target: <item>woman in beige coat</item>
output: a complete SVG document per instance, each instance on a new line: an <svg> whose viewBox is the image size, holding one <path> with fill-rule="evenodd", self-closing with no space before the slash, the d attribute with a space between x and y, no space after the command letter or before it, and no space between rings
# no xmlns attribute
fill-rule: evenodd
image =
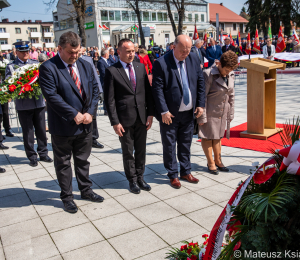
<svg viewBox="0 0 300 260"><path fill-rule="evenodd" d="M224 166L221 159L221 139L224 135L226 126L229 134L229 125L234 116L234 74L233 70L238 66L238 57L233 51L227 51L222 55L219 63L206 70L203 72L206 86L206 106L202 115L198 120L199 128L198 134L202 141L202 147L207 159L208 172L218 175L218 170L227 172L230 170ZM214 152L214 158L213 160L212 152Z"/></svg>

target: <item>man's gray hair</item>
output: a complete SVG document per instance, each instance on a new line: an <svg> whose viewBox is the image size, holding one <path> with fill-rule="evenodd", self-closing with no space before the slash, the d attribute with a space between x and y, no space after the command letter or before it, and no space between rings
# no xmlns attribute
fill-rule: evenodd
<svg viewBox="0 0 300 260"><path fill-rule="evenodd" d="M134 47L138 47L139 46L138 43L134 43Z"/></svg>
<svg viewBox="0 0 300 260"><path fill-rule="evenodd" d="M200 39L198 39L195 41L195 45L196 45L202 42L204 40Z"/></svg>
<svg viewBox="0 0 300 260"><path fill-rule="evenodd" d="M107 49L103 49L102 51L101 49L101 56L104 56L107 52L108 54L108 50Z"/></svg>
<svg viewBox="0 0 300 260"><path fill-rule="evenodd" d="M67 31L69 32L64 33L60 36L58 45L59 45L63 48L65 48L67 44L70 44L72 48L73 47L79 47L77 46L81 45L81 39L78 34L75 33L71 31Z"/></svg>
<svg viewBox="0 0 300 260"><path fill-rule="evenodd" d="M114 48L113 47L109 47L108 50L109 51L114 50Z"/></svg>
<svg viewBox="0 0 300 260"><path fill-rule="evenodd" d="M46 54L42 53L40 55L39 53L38 60L41 64L42 63L47 60L48 60L48 56Z"/></svg>

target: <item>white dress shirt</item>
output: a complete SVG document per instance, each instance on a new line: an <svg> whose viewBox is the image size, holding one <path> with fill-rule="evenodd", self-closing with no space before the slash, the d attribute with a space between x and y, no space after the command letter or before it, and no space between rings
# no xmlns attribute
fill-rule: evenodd
<svg viewBox="0 0 300 260"><path fill-rule="evenodd" d="M74 71L78 78L81 83L81 80L78 68L76 62L72 64L73 71ZM68 66L70 64L68 64L61 59L64 65L65 65L69 73L70 73L70 70ZM59 57L61 58L59 52L58 53Z"/></svg>
<svg viewBox="0 0 300 260"><path fill-rule="evenodd" d="M129 68L127 67L127 63L126 63L121 60L120 61L130 81L129 71ZM135 82L136 80L136 76L134 67L131 61L130 65L131 63L131 67L133 71L135 78Z"/></svg>
<svg viewBox="0 0 300 260"><path fill-rule="evenodd" d="M182 78L183 77L185 77L186 81L188 85L189 95L189 102L186 106L183 101L183 97L182 96L181 104L179 110L179 112L188 111L192 109L193 108L192 99L191 90L190 92L188 77L187 75L186 62L184 59L183 64L184 75L181 75L180 67L180 63L179 62L176 58L173 51L173 56L178 69L179 74L181 79L181 88L183 87ZM161 113L161 115L165 114L170 111L166 111L166 112Z"/></svg>

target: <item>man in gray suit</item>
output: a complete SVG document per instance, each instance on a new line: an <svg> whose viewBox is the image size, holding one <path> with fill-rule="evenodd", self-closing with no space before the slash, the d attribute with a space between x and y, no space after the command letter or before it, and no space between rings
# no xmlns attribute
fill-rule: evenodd
<svg viewBox="0 0 300 260"><path fill-rule="evenodd" d="M203 47L203 43L204 43L203 39L197 39L194 44L195 45L191 48L191 52L192 52L196 53L200 61L200 65L202 69L204 66L204 57L206 56L206 52L204 48Z"/></svg>
<svg viewBox="0 0 300 260"><path fill-rule="evenodd" d="M97 75L96 79L99 87L100 95L103 93L102 85L101 85L99 77L93 61L92 57L85 55L82 54L85 53L85 48L83 47L81 47L80 58L90 63L91 64L94 71L94 75ZM93 131L92 135L93 137L93 142L92 147L97 148L104 148L104 145L100 144L97 140L99 138L99 134L97 126L96 115L97 117L97 111L93 116Z"/></svg>
<svg viewBox="0 0 300 260"><path fill-rule="evenodd" d="M22 128L24 145L27 157L30 161L30 166L34 167L38 165L37 160L37 154L38 152L41 161L46 162L54 162L48 155L45 118L45 103L42 93L37 101L35 98L29 99L30 98L20 99L15 99L15 104L17 112L18 110L19 120ZM21 41L13 44L16 48L16 52L17 56L16 60L6 66L5 77L6 78L10 77L15 70L20 67L30 64L38 63L38 61L29 59L29 41ZM37 145L37 153L36 153L34 149L34 130L36 136L38 147Z"/></svg>

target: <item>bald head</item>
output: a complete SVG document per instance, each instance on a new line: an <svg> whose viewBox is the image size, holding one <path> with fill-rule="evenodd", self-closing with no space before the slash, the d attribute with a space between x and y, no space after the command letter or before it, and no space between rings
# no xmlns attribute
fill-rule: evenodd
<svg viewBox="0 0 300 260"><path fill-rule="evenodd" d="M173 47L175 57L177 60L182 61L186 59L186 58L189 54L192 46L192 42L189 36L185 35L180 35L176 37L174 44L174 49Z"/></svg>

